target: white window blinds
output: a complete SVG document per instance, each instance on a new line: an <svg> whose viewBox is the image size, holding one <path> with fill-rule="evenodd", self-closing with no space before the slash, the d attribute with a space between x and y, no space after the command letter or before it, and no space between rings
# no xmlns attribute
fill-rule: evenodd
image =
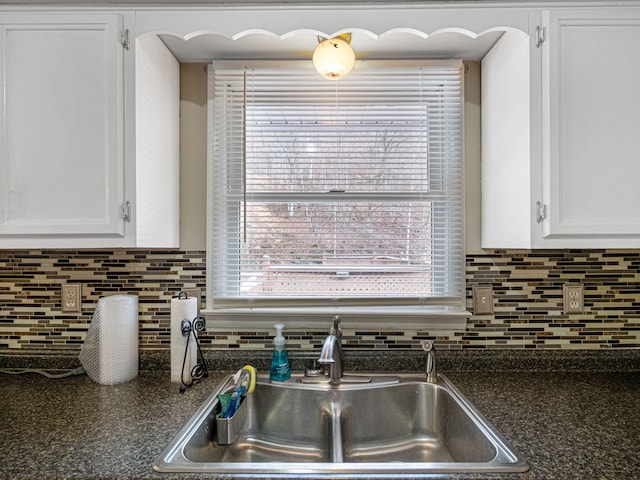
<svg viewBox="0 0 640 480"><path fill-rule="evenodd" d="M213 307L321 305L445 305L464 309L463 160L462 62L458 61L424 61L418 62L365 62L339 81L326 81L309 66L311 62L250 63L214 63L210 70L210 165L212 174L209 264Z"/></svg>

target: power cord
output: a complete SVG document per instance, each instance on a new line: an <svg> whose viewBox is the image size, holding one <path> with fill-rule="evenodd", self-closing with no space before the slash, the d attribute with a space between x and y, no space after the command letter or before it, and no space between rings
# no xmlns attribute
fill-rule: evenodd
<svg viewBox="0 0 640 480"><path fill-rule="evenodd" d="M35 373L39 374L51 379L58 379L72 376L81 375L86 373L85 369L81 366L71 370L57 374L50 373L44 370L36 369L18 369L14 370L4 369L0 369L0 373L17 375L15 374Z"/></svg>
<svg viewBox="0 0 640 480"><path fill-rule="evenodd" d="M200 345L196 332L201 332L205 330L206 326L206 321L204 317L200 316L191 321L184 319L181 324L181 331L183 336L187 337L186 341L181 374L181 382L180 393L184 393L187 388L191 387L197 383L203 378L208 377L208 370ZM189 346L189 340L191 335L193 336L197 349L198 362L193 367L190 373L191 377L190 381L186 382L184 378L184 374Z"/></svg>

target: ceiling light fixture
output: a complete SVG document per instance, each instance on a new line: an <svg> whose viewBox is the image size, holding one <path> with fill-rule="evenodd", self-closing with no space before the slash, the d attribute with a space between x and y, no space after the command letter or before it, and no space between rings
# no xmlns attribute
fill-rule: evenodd
<svg viewBox="0 0 640 480"><path fill-rule="evenodd" d="M316 48L313 54L312 61L315 68L322 76L328 79L335 80L340 79L351 71L355 62L355 54L350 44L352 34L346 33L330 39L326 39L322 37L318 37L319 44Z"/></svg>

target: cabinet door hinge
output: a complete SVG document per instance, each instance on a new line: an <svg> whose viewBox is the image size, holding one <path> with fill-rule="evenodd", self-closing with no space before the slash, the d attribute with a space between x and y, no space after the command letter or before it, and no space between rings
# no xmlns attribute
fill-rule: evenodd
<svg viewBox="0 0 640 480"><path fill-rule="evenodd" d="M543 26L537 25L535 31L535 44L537 48L540 48L543 43L545 40L545 30Z"/></svg>
<svg viewBox="0 0 640 480"><path fill-rule="evenodd" d="M130 46L129 31L129 29L125 29L121 31L121 43L125 50L129 50Z"/></svg>
<svg viewBox="0 0 640 480"><path fill-rule="evenodd" d="M121 216L125 222L130 222L131 220L131 205L130 201L126 201L121 207Z"/></svg>
<svg viewBox="0 0 640 480"><path fill-rule="evenodd" d="M542 203L538 200L536 203L536 219L537 223L541 223L546 217L547 216L547 212L546 205Z"/></svg>

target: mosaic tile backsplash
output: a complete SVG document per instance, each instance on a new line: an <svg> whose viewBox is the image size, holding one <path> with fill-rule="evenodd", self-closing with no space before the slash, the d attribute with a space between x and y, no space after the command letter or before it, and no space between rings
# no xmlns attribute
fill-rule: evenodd
<svg viewBox="0 0 640 480"><path fill-rule="evenodd" d="M640 251L594 250L512 251L491 251L467 256L467 308L472 309L472 289L474 285L492 285L495 306L493 315L472 315L464 332L366 331L344 329L345 350L419 349L419 339L434 338L439 349L591 349L640 348ZM0 351L37 350L80 350L99 296L117 293L137 294L139 299L140 348L144 350L168 350L170 343L170 298L185 288L199 288L205 292L205 251L117 250L34 250L30 251L0 251ZM210 331L201 335L203 348L211 350L270 349L272 332L266 331ZM327 331L297 331L288 329L286 333L289 350L319 349ZM60 286L65 283L82 284L82 313L61 313ZM565 314L562 307L563 287L567 283L584 285L584 312L580 314Z"/></svg>

